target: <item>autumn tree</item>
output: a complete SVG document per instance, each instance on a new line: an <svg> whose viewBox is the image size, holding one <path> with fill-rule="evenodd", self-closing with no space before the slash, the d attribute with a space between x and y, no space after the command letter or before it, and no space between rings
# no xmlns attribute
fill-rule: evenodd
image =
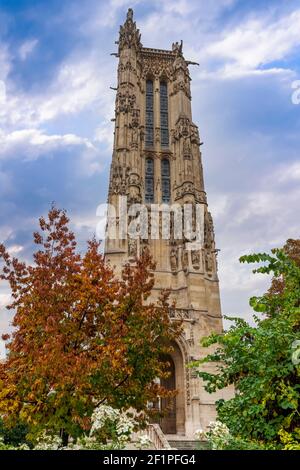
<svg viewBox="0 0 300 470"><path fill-rule="evenodd" d="M168 296L165 292L155 305L147 301L154 283L153 272L154 266L147 252L133 264L125 266L121 277L117 279L99 251L99 243L95 240L88 241L86 253L78 254L75 236L68 227L69 221L65 212L53 207L46 218L40 218L40 231L33 234L37 249L33 257L34 263L30 265L10 256L6 248L0 244L0 257L3 261L1 279L9 283L13 299L7 308L14 311L12 335L3 335L8 353L7 359L0 367L0 413L6 423L14 423L18 420L30 425L33 430L43 428L61 432L65 442L69 435L76 436L89 427L91 414L95 407L104 402L119 409L133 407L137 410L145 410L148 401L168 393L159 386L154 379L166 373L160 357L169 351L169 345L179 333L180 325L170 322L168 312Z"/></svg>

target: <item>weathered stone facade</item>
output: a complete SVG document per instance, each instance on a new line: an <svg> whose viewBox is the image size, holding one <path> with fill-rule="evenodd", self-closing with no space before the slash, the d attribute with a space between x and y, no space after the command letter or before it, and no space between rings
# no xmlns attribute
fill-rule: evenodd
<svg viewBox="0 0 300 470"><path fill-rule="evenodd" d="M126 195L130 204L137 203L202 204L204 208L204 243L198 250L186 250L186 239L130 239L106 239L105 258L119 271L126 262L132 260L146 248L150 250L157 264L152 300L156 299L162 289L170 288L172 300L176 301L176 308L170 311L171 318L183 318L184 332L174 348L173 358L177 392L174 429L170 431L191 437L196 428L205 428L215 416L215 396L206 393L200 381L187 366L189 362L206 354L199 345L200 339L213 331L221 332L222 324L214 231L212 217L208 210L203 175L198 127L192 122L189 64L182 56L182 43L173 43L171 51L142 47L140 34L133 19L133 12L129 8L125 24L121 26L118 44L118 82L116 98L114 144L111 168L108 201L118 207L118 196Z"/></svg>

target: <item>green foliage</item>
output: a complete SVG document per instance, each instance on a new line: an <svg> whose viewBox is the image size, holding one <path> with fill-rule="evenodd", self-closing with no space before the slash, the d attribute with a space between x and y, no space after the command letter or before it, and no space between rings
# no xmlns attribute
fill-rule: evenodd
<svg viewBox="0 0 300 470"><path fill-rule="evenodd" d="M219 421L215 422L211 422L209 426L209 430L205 432L201 430L196 431L195 436L201 446L202 447L198 446L198 448L203 450L203 443L206 442L206 449L215 450L271 450L275 449L275 446L271 444L267 445L261 441L247 440L240 438L242 437L233 436L229 430L226 424Z"/></svg>
<svg viewBox="0 0 300 470"><path fill-rule="evenodd" d="M0 436L0 450L31 450L37 451L52 450L117 450L124 449L128 443L132 440L133 434L139 428L138 415L134 415L129 411L119 410L105 405L101 405L95 409L91 417L92 425L90 431L83 434L77 439L72 438L64 445L62 442L62 436L58 434L54 429L44 429L35 435L31 435L32 441L30 447L25 444L5 444ZM152 443L147 435L140 435L136 444L140 449L149 447Z"/></svg>
<svg viewBox="0 0 300 470"><path fill-rule="evenodd" d="M300 268L282 250L273 250L271 255L265 253L243 256L239 261L250 263L264 263L255 272L284 277L284 290L279 296L267 294L250 298L250 304L255 311L265 314L260 318L255 316L255 328L240 318L231 318L233 323L229 330L219 335L214 334L202 341L204 346L214 346L215 350L201 361L193 364L198 367L204 363L210 362L217 363L217 372L213 374L202 371L197 373L205 382L205 387L208 392L214 392L229 385L234 385L236 394L232 399L217 401L218 419L229 427L230 432L237 440L237 446L245 441L261 442L270 447L294 448L300 445L300 415L299 411L300 397L300 363L299 359L300 321Z"/></svg>
<svg viewBox="0 0 300 470"><path fill-rule="evenodd" d="M20 422L13 426L9 427L5 425L2 419L0 419L0 438L3 445L17 447L21 445L28 445L29 443L26 437L29 431L29 427L25 424Z"/></svg>

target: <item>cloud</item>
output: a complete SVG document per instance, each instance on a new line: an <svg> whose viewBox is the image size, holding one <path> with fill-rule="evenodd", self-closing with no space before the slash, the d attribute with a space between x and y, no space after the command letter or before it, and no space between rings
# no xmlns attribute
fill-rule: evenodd
<svg viewBox="0 0 300 470"><path fill-rule="evenodd" d="M0 81L0 106L4 104L6 100L6 89L4 81Z"/></svg>
<svg viewBox="0 0 300 470"><path fill-rule="evenodd" d="M299 206L300 194L300 187L288 185L294 180L295 163L285 164L285 173L284 182L288 184L284 187L278 177L278 171L276 167L266 180L264 174L249 176L253 183L252 190L245 191L241 190L231 192L227 190L224 197L223 193L211 194L210 199L210 208L215 219L217 245L221 250L219 256L219 272L223 309L223 313L242 316L250 319L253 312L247 303L250 296L263 294L268 288L270 284L270 276L253 274L252 270L254 266L248 265L241 265L238 260L241 255L264 251L268 252L275 247L282 247L288 238L300 238L299 218L300 214Z"/></svg>
<svg viewBox="0 0 300 470"><path fill-rule="evenodd" d="M300 182L300 162L298 161L297 161L289 165L284 165L280 166L276 172L276 177L279 183L287 183Z"/></svg>
<svg viewBox="0 0 300 470"><path fill-rule="evenodd" d="M7 45L3 44L0 43L0 80L4 82L5 84L5 81L11 68L11 64L10 57L8 51Z"/></svg>
<svg viewBox="0 0 300 470"><path fill-rule="evenodd" d="M9 239L13 234L14 232L14 228L10 226L4 224L0 226L0 243L2 243Z"/></svg>
<svg viewBox="0 0 300 470"><path fill-rule="evenodd" d="M19 245L13 245L8 247L8 251L10 255L15 256L17 254L18 254L23 251L24 247Z"/></svg>
<svg viewBox="0 0 300 470"><path fill-rule="evenodd" d="M226 77L235 76L239 74L254 73L260 72L265 74L266 70L261 70L261 67L267 66L273 62L281 60L296 51L300 46L300 32L299 28L300 18L300 10L297 10L272 22L269 14L263 17L259 16L249 19L237 26L231 31L224 31L222 39L211 43L204 48L203 52L205 60L217 59L225 62L223 71ZM281 72L284 68L271 67L266 69L268 73L276 73Z"/></svg>
<svg viewBox="0 0 300 470"><path fill-rule="evenodd" d="M103 121L100 126L96 128L94 135L94 141L97 142L104 144L106 148L109 152L112 150L113 146L113 141L114 137L113 132L113 127L111 123L107 121Z"/></svg>
<svg viewBox="0 0 300 470"><path fill-rule="evenodd" d="M0 153L0 157L5 158L20 158L20 156L26 159L35 159L50 152L54 151L60 147L67 146L83 146L88 150L97 151L93 144L86 138L82 138L72 134L58 135L48 135L39 129L23 129L21 130L17 130L7 134L0 130L0 138L1 142Z"/></svg>
<svg viewBox="0 0 300 470"><path fill-rule="evenodd" d="M112 95L107 93L110 83L110 70L113 63L108 63L101 58L92 54L85 58L72 57L62 63L59 68L57 76L47 89L38 94L31 94L16 90L13 86L7 87L6 100L0 111L0 124L8 126L12 126L37 127L47 122L55 119L61 116L70 114L73 115L77 114L93 105L97 104L102 113L110 114L112 106Z"/></svg>
<svg viewBox="0 0 300 470"><path fill-rule="evenodd" d="M25 61L32 53L36 47L38 43L38 40L36 39L29 39L31 40L26 40L20 47L18 51L19 56L22 61Z"/></svg>

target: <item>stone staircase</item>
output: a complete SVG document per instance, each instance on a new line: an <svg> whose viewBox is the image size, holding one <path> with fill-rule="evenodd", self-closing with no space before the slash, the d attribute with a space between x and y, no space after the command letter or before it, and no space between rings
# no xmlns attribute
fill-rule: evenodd
<svg viewBox="0 0 300 470"><path fill-rule="evenodd" d="M170 445L173 449L182 450L195 450L197 449L196 444L197 444L196 441L190 440L168 440L168 441Z"/></svg>
<svg viewBox="0 0 300 470"><path fill-rule="evenodd" d="M183 450L207 450L208 448L208 443L204 441L199 442L199 441L194 440L190 439L186 436L172 435L165 435L166 438L168 442L172 449Z"/></svg>
<svg viewBox="0 0 300 470"><path fill-rule="evenodd" d="M144 430L134 434L132 445L137 439L140 434L147 435L152 443L151 449L160 450L190 450L206 450L208 446L207 442L201 442L194 440L190 439L186 436L182 436L173 434L164 434L158 424L150 424Z"/></svg>

